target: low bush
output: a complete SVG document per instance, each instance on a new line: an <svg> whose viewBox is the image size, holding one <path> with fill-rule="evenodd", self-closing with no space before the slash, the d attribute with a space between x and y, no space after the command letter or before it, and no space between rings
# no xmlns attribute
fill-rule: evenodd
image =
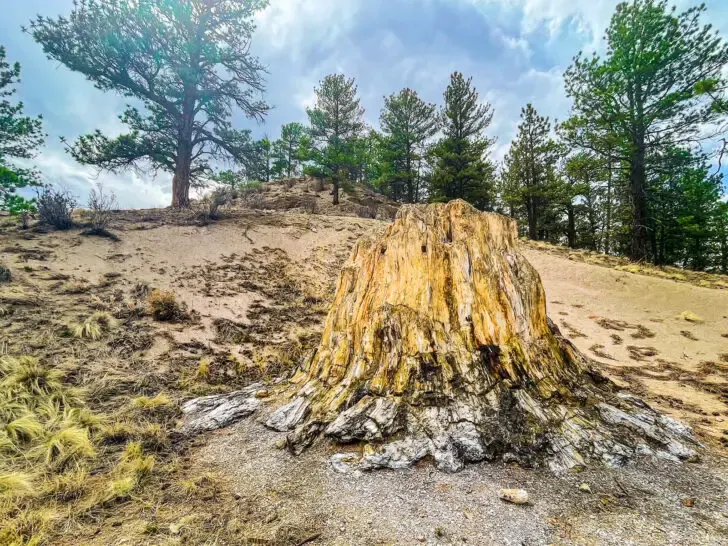
<svg viewBox="0 0 728 546"><path fill-rule="evenodd" d="M0 283L4 283L9 282L12 280L12 275L10 269L2 265L0 265Z"/></svg>
<svg viewBox="0 0 728 546"><path fill-rule="evenodd" d="M72 220L72 214L77 204L75 199L68 191L52 188L45 188L38 197L36 205L40 221L57 229L62 230L70 229L73 225Z"/></svg>
<svg viewBox="0 0 728 546"><path fill-rule="evenodd" d="M174 292L155 289L147 296L147 306L149 314L156 320L161 321L171 321L183 319L186 314L182 306L177 301Z"/></svg>
<svg viewBox="0 0 728 546"><path fill-rule="evenodd" d="M85 234L108 236L112 235L108 230L112 217L112 211L117 209L118 205L116 197L114 193L110 191L105 191L102 185L98 184L89 194L87 215L89 220L90 227Z"/></svg>
<svg viewBox="0 0 728 546"><path fill-rule="evenodd" d="M230 203L233 196L231 190L225 187L215 189L202 200L203 210L201 219L205 222L218 219L220 216L220 209L224 206Z"/></svg>
<svg viewBox="0 0 728 546"><path fill-rule="evenodd" d="M239 186L239 190L241 195L243 196L247 194L261 192L264 188L262 181L252 180L240 185Z"/></svg>

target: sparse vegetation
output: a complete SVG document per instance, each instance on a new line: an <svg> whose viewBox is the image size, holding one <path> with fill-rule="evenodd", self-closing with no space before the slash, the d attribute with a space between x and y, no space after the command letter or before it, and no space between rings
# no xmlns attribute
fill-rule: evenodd
<svg viewBox="0 0 728 546"><path fill-rule="evenodd" d="M59 230L65 230L69 229L73 226L72 215L77 203L74 197L67 191L51 187L44 189L40 194L37 200L37 206L39 217L41 222Z"/></svg>
<svg viewBox="0 0 728 546"><path fill-rule="evenodd" d="M146 410L152 409L156 409L161 407L168 406L172 403L170 398L165 393L159 393L153 397L141 396L133 399L132 404L134 407Z"/></svg>
<svg viewBox="0 0 728 546"><path fill-rule="evenodd" d="M229 204L232 198L232 192L227 187L221 187L216 189L206 196L202 201L203 212L201 214L201 218L205 223L210 221L219 219L220 215L220 209L226 205Z"/></svg>
<svg viewBox="0 0 728 546"><path fill-rule="evenodd" d="M147 306L149 314L156 320L161 321L173 321L182 319L186 316L183 307L177 301L176 296L173 292L154 289L147 297Z"/></svg>
<svg viewBox="0 0 728 546"><path fill-rule="evenodd" d="M107 312L96 312L81 322L73 326L72 330L74 337L81 338L87 338L93 340L98 340L112 329L114 324L114 320Z"/></svg>
<svg viewBox="0 0 728 546"><path fill-rule="evenodd" d="M89 228L84 233L90 235L94 235L115 238L108 230L112 217L112 211L118 208L116 196L113 192L105 190L102 184L97 184L96 188L92 188L89 195L87 216L88 214Z"/></svg>
<svg viewBox="0 0 728 546"><path fill-rule="evenodd" d="M7 283L11 281L12 280L12 276L11 272L9 268L0 264L0 283Z"/></svg>
<svg viewBox="0 0 728 546"><path fill-rule="evenodd" d="M51 508L43 503L45 497L65 502L81 495L82 484L79 476L85 473L85 465L95 459L97 452L91 436L98 428L101 419L86 409L80 391L64 382L63 373L30 356L13 357L0 357L0 497L11 500L0 504L0 542L4 544L20 540L22 544L39 543L52 523ZM18 509L22 515L17 518Z"/></svg>

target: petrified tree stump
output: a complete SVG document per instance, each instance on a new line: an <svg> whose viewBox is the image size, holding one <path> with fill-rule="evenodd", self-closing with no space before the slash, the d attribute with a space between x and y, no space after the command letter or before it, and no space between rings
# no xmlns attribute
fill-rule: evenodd
<svg viewBox="0 0 728 546"><path fill-rule="evenodd" d="M590 460L617 466L640 454L676 460L696 457L690 428L655 411L635 397L619 393L614 384L593 370L589 363L547 318L545 295L538 274L517 249L516 222L496 214L482 213L460 200L444 205L404 206L379 240L358 242L342 272L318 350L291 379L288 393L293 400L275 412L266 424L274 429L291 431L286 438L290 449L298 453L322 434L339 442L367 442L362 458L340 455L331 462L367 468L406 466L430 454L439 468L455 472L465 463L500 458L530 465L545 461L556 471L584 464Z"/></svg>

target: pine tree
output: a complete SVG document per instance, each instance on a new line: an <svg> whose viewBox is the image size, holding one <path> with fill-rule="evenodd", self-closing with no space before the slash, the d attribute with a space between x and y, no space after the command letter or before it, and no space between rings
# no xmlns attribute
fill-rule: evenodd
<svg viewBox="0 0 728 546"><path fill-rule="evenodd" d="M719 202L716 211L716 256L715 263L718 269L721 273L728 274L728 202Z"/></svg>
<svg viewBox="0 0 728 546"><path fill-rule="evenodd" d="M364 111L357 96L357 88L354 78L348 79L343 74L334 74L325 77L315 89L317 99L315 107L307 109L310 124L309 133L310 139L306 146L308 159L313 162L316 173L331 178L333 182L333 204L339 204L339 186L341 181L355 164L352 145L354 141L362 132L365 126L362 119Z"/></svg>
<svg viewBox="0 0 728 546"><path fill-rule="evenodd" d="M407 88L384 99L384 106L380 115L380 123L384 138L382 142L384 155L387 167L383 184L389 188L390 195L393 199L413 203L420 200L422 185L420 166L427 149L428 140L434 136L438 129L438 122L435 105L426 103L418 96L417 92Z"/></svg>
<svg viewBox="0 0 728 546"><path fill-rule="evenodd" d="M722 178L719 174L710 175L706 158L687 149L675 148L668 150L659 160L662 170L649 180L648 190L650 199L649 218L651 247L656 263L682 266L704 271L711 264L715 251L714 247L719 238L717 227L722 189Z"/></svg>
<svg viewBox="0 0 728 546"><path fill-rule="evenodd" d="M382 161L381 157L383 136L374 129L369 129L366 133L352 140L350 148L351 152L352 162L349 172L349 178L367 186L373 187L382 177Z"/></svg>
<svg viewBox="0 0 728 546"><path fill-rule="evenodd" d="M301 145L301 140L304 135L305 129L300 123L290 123L282 126L280 138L274 142L272 151L273 161L272 171L275 178L291 178L298 175L301 162L299 158L299 153Z"/></svg>
<svg viewBox="0 0 728 546"><path fill-rule="evenodd" d="M636 0L619 4L606 32L607 50L605 57L577 55L565 74L566 94L574 100L572 117L565 125L565 134L570 143L622 163L629 172L629 194L632 210L629 256L635 261L649 258L648 235L648 179L658 166L650 160L659 156L658 151L692 142L700 137L700 127L719 118L722 114L705 92L707 84L712 90L725 88L723 69L728 61L728 46L709 26L700 26L700 17L705 11L704 4L679 14L667 9L666 0Z"/></svg>
<svg viewBox="0 0 728 546"><path fill-rule="evenodd" d="M514 183L510 188L510 198L518 202L525 212L529 238L534 240L539 239L539 231L544 215L552 204L551 199L556 187L555 167L558 156L558 146L550 136L551 124L548 117L540 117L530 102L521 112L521 122L518 127L518 132L505 159L505 177Z"/></svg>
<svg viewBox="0 0 728 546"><path fill-rule="evenodd" d="M250 131L232 129L231 118L236 108L249 118L261 120L269 109L259 97L263 90L263 66L249 52L254 26L254 13L266 6L266 0L76 0L69 17L48 18L40 16L32 22L29 31L48 57L87 77L102 91L113 91L141 102L141 109L130 105L119 119L131 129L129 133L111 139L98 131L81 137L69 150L78 162L111 171L123 170L144 164L173 173L172 207L188 207L190 182L203 180L211 174L211 161L231 159L246 165L252 152Z"/></svg>
<svg viewBox="0 0 728 546"><path fill-rule="evenodd" d="M245 171L247 180L254 180L268 183L271 179L273 171L273 154L271 141L266 136L262 139L254 142L252 146L252 157Z"/></svg>
<svg viewBox="0 0 728 546"><path fill-rule="evenodd" d="M464 199L480 209L491 209L494 203L495 177L495 167L487 158L488 152L494 141L483 134L492 121L493 113L490 104L480 104L478 92L472 85L472 78L465 79L461 73L456 72L451 75L451 80L444 94L445 105L441 115L442 130L445 136L431 150L435 167L431 181L431 198L440 201L447 201L458 198Z"/></svg>
<svg viewBox="0 0 728 546"><path fill-rule="evenodd" d="M564 202L568 203L567 208L568 223L567 236L571 247L582 246L598 252L602 249L607 236L608 222L605 214L607 193L603 183L607 175L603 161L596 156L581 152L566 159L563 170L565 181L563 192ZM572 225L573 217L573 233L569 229ZM578 199L580 203L574 203Z"/></svg>
<svg viewBox="0 0 728 546"><path fill-rule="evenodd" d="M12 103L10 99L16 92L15 85L20 82L21 67L19 63L9 64L6 59L6 49L0 45L0 210L7 210L14 214L33 209L31 203L15 193L18 189L29 186L36 186L40 184L37 172L13 164L12 159L31 159L39 147L43 144L45 136L42 127L42 116L30 117L24 115L24 106L22 102Z"/></svg>

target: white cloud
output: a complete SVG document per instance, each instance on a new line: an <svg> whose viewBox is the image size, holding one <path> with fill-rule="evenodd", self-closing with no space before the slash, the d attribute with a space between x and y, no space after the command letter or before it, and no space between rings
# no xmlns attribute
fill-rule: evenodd
<svg viewBox="0 0 728 546"><path fill-rule="evenodd" d="M257 49L282 51L297 60L303 57L303 50L314 45L318 47L336 45L349 28L355 25L357 12L361 4L360 0L272 0L266 9L258 13L256 20L258 27L255 36L255 43L261 46Z"/></svg>
<svg viewBox="0 0 728 546"><path fill-rule="evenodd" d="M106 173L98 173L95 169L83 166L77 163L60 149L45 150L34 160L34 164L44 173L44 181L67 190L78 200L79 206L84 207L88 199L88 194L95 184L102 183L105 189L113 192L117 197L120 208L151 208L169 205L171 198L171 176L161 172L157 178L152 172L144 173L129 172L120 174Z"/></svg>

